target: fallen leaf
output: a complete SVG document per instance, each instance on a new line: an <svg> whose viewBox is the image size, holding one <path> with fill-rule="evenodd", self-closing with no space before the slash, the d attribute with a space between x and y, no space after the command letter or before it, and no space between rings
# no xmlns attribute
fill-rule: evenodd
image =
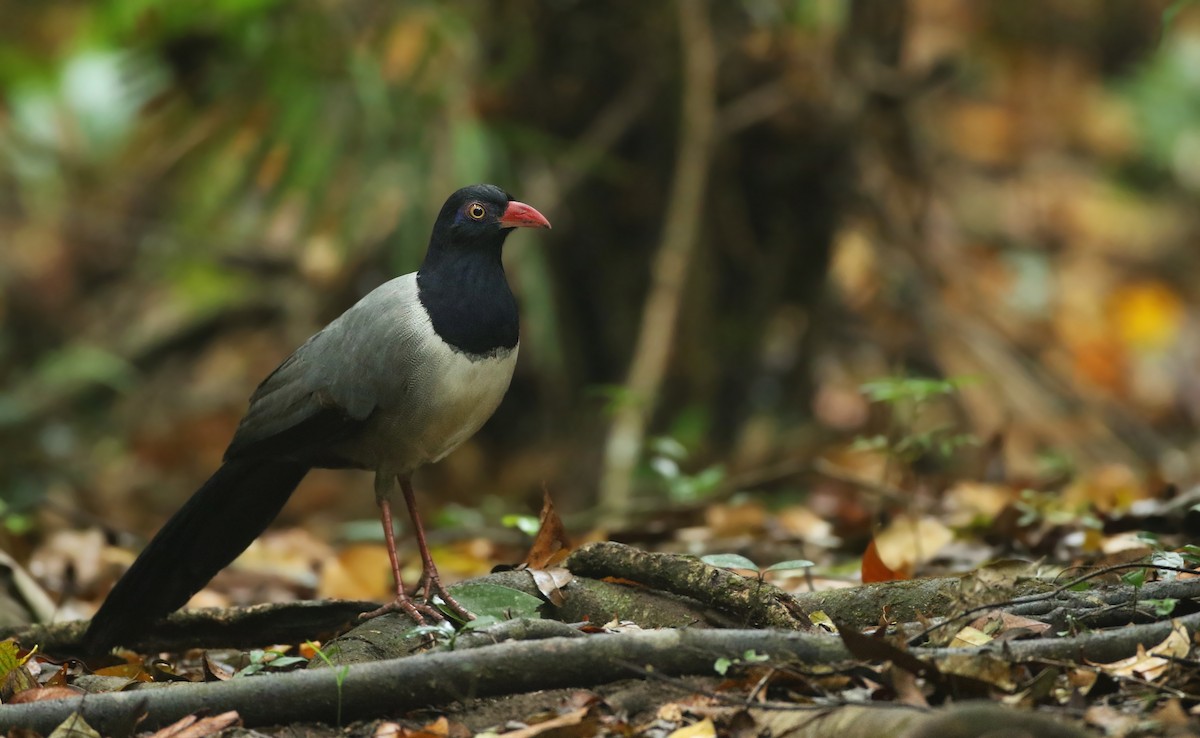
<svg viewBox="0 0 1200 738"><path fill-rule="evenodd" d="M394 595L390 563L386 546L375 543L359 543L344 547L323 564L316 596L323 599L343 599L376 601L386 599Z"/></svg>
<svg viewBox="0 0 1200 738"><path fill-rule="evenodd" d="M116 677L144 682L150 682L154 680L139 661L138 663L125 663L99 669L94 672L96 675L103 676Z"/></svg>
<svg viewBox="0 0 1200 738"><path fill-rule="evenodd" d="M214 716L199 718L193 715L184 717L172 725L163 728L151 735L150 738L205 738L216 734L240 722L240 714L236 711L229 711Z"/></svg>
<svg viewBox="0 0 1200 738"><path fill-rule="evenodd" d="M557 513L548 490L543 489L543 505L539 520L539 529L524 563L531 569L544 569L565 559L571 548L570 542L560 517Z"/></svg>
<svg viewBox="0 0 1200 738"><path fill-rule="evenodd" d="M983 646L992 641L992 637L980 630L971 626L966 626L958 631L953 638L949 645L950 648L971 647Z"/></svg>
<svg viewBox="0 0 1200 738"><path fill-rule="evenodd" d="M916 566L932 559L948 544L954 540L954 534L947 526L937 519L932 517L913 518L907 515L898 515L882 530L876 533L874 541L879 559L889 569L896 572L909 572L909 577Z"/></svg>
<svg viewBox="0 0 1200 738"><path fill-rule="evenodd" d="M545 721L516 730L499 734L505 738L532 738L547 732L553 731L572 726L580 725L589 712L587 707L571 711Z"/></svg>
<svg viewBox="0 0 1200 738"><path fill-rule="evenodd" d="M762 535L769 517L765 506L758 502L745 502L732 505L715 504L705 508L705 524L713 538L729 538L745 535Z"/></svg>
<svg viewBox="0 0 1200 738"><path fill-rule="evenodd" d="M74 712L56 727L54 731L50 734L49 738L101 738L100 734L86 722L82 716Z"/></svg>
<svg viewBox="0 0 1200 738"><path fill-rule="evenodd" d="M1148 649L1139 643L1136 655L1115 662L1094 664L1110 674L1116 676L1134 676L1150 681L1154 681L1163 676L1173 660L1187 657L1191 646L1191 638L1186 628L1177 620L1172 620L1173 627L1171 632L1163 641Z"/></svg>
<svg viewBox="0 0 1200 738"><path fill-rule="evenodd" d="M1002 637L1020 630L1020 635L1040 634L1050 629L1051 625L1040 621L1001 611L991 611L980 616L970 623L972 627L990 635L993 639Z"/></svg>
<svg viewBox="0 0 1200 738"><path fill-rule="evenodd" d="M539 591L549 602L557 607L562 606L565 602L565 596L560 589L573 579L573 575L566 569L559 567L551 570L536 569L532 568L528 569Z"/></svg>
<svg viewBox="0 0 1200 738"><path fill-rule="evenodd" d="M938 667L942 674L969 678L1000 689L1006 692L1016 689L1017 683L1014 673L1015 665L1009 660L987 653L966 655L952 654L938 660Z"/></svg>
<svg viewBox="0 0 1200 738"><path fill-rule="evenodd" d="M668 738L713 738L717 735L714 723L709 717L691 725L676 730L669 734Z"/></svg>
<svg viewBox="0 0 1200 738"><path fill-rule="evenodd" d="M878 555L876 543L872 538L864 552L861 567L861 577L863 584L899 580L911 578L911 572L895 571L887 566Z"/></svg>
<svg viewBox="0 0 1200 738"><path fill-rule="evenodd" d="M25 690L14 695L6 704L19 704L78 697L85 692L74 687L60 686L52 687L39 687Z"/></svg>
<svg viewBox="0 0 1200 738"><path fill-rule="evenodd" d="M1110 298L1111 320L1120 339L1135 351L1157 352L1176 343L1186 317L1186 305L1173 288L1165 282L1156 280L1144 280L1121 286Z"/></svg>

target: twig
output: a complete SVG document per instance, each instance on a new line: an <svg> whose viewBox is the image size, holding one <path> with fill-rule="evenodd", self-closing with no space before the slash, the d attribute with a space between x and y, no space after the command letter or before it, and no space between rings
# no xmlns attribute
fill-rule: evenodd
<svg viewBox="0 0 1200 738"><path fill-rule="evenodd" d="M697 244L716 128L716 50L708 15L708 4L702 0L677 0L683 63L683 93L679 142L663 235L653 266L653 282L643 313L642 322L626 384L632 398L618 407L607 439L600 502L611 522L619 519L629 506L632 494L632 474L642 447L647 424L664 376L672 347L688 268Z"/></svg>

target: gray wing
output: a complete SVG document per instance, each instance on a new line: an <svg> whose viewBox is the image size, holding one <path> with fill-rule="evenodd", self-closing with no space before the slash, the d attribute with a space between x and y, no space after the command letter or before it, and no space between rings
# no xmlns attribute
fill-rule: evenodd
<svg viewBox="0 0 1200 738"><path fill-rule="evenodd" d="M417 297L415 273L391 280L374 290L295 351L259 385L225 455L226 459L251 456L294 457L302 460L353 436L364 428L372 415L381 407L404 401L413 367L419 362L422 344L420 331L428 321Z"/></svg>

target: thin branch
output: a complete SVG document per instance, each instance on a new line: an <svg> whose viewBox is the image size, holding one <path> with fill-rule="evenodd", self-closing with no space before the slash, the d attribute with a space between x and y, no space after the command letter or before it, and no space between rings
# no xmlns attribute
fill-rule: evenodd
<svg viewBox="0 0 1200 738"><path fill-rule="evenodd" d="M629 508L632 495L632 474L641 450L648 423L670 358L690 261L697 245L716 129L716 77L717 55L708 15L708 4L702 0L677 0L683 63L683 92L679 142L664 229L653 267L653 278L626 383L632 399L622 404L616 412L607 441L600 502L610 520L616 520Z"/></svg>

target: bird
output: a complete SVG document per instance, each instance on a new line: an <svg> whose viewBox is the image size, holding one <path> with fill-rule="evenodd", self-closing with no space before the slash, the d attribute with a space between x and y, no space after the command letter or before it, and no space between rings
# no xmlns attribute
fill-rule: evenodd
<svg viewBox="0 0 1200 738"><path fill-rule="evenodd" d="M294 351L256 388L218 468L154 536L108 594L88 626L81 643L85 652L98 653L133 642L149 627L183 605L266 529L311 468L354 468L374 471L374 490L395 585L395 598L362 618L400 610L422 625L426 618L445 619L432 603L436 595L463 620L473 617L443 586L427 545L412 486L412 474L423 465L439 461L476 432L495 411L510 384L519 348L518 309L501 262L503 244L516 228L551 228L543 214L494 185L480 184L459 189L447 198L434 223L425 256L417 271L390 280L373 290ZM407 594L400 572L392 523L393 494L398 483L411 520L424 570L413 597Z"/></svg>

